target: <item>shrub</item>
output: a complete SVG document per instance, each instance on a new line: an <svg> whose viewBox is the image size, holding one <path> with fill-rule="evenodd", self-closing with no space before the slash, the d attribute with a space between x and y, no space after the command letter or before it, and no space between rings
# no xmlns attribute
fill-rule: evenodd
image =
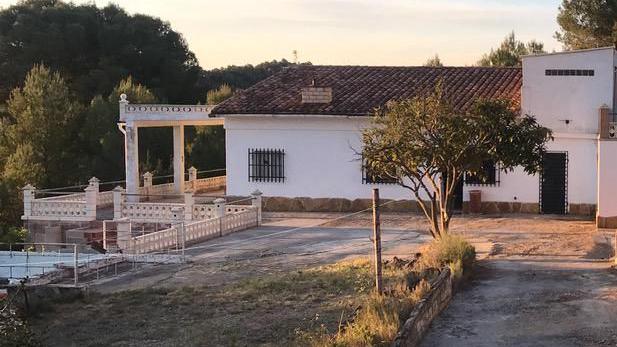
<svg viewBox="0 0 617 347"><path fill-rule="evenodd" d="M476 255L474 247L460 235L447 234L438 239L433 240L431 243L424 248L420 262L421 266L425 268L442 268L442 267L450 264L454 264L459 260L462 264L462 269L466 270L470 268L475 260Z"/></svg>
<svg viewBox="0 0 617 347"><path fill-rule="evenodd" d="M326 345L335 346L389 346L396 336L402 325L409 316L414 306L421 298L427 294L430 289L430 283L423 279L417 285L413 291L407 290L398 290L386 295L378 295L374 293L369 296L362 308L355 318L354 322L350 323L341 331Z"/></svg>
<svg viewBox="0 0 617 347"><path fill-rule="evenodd" d="M28 235L28 231L24 228L15 227L11 227L5 232L0 231L0 250L9 250L9 244L22 243L26 241ZM13 245L13 250L19 250L24 247L21 245Z"/></svg>

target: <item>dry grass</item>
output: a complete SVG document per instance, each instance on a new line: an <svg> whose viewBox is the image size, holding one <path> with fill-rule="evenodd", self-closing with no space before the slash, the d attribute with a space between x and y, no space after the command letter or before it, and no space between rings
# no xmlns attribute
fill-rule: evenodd
<svg viewBox="0 0 617 347"><path fill-rule="evenodd" d="M422 270L434 265L451 263L456 270L456 259L466 259L472 254L465 243L455 238L432 243L415 269L409 268L405 262L384 264L383 274L386 296L374 295L373 267L368 259L357 259L295 271L260 276L256 274L251 277L220 284L173 287L158 287L120 292L106 295L90 295L82 301L52 305L51 310L31 320L33 329L44 346L80 345L164 346L175 345L192 346L215 345L235 346L240 345L282 346L297 345L320 346L370 346L389 345L417 302L430 288L429 281L436 273Z"/></svg>
<svg viewBox="0 0 617 347"><path fill-rule="evenodd" d="M52 346L77 345L81 346L102 345L140 346L145 344L157 346L179 345L190 346L217 345L308 345L313 343L308 336L334 336L354 318L359 322L366 318L365 326L369 327L375 316L368 312L374 312L385 317L379 310L380 303L371 298L374 283L372 266L367 259L359 259L285 273L246 279L220 286L189 286L178 288L159 287L128 291L107 295L91 295L82 301L52 305L51 310L30 321L42 344ZM384 282L388 288L405 288L407 270L387 264L384 268ZM392 296L386 299L390 309L407 299ZM379 335L392 336L392 324L388 332Z"/></svg>

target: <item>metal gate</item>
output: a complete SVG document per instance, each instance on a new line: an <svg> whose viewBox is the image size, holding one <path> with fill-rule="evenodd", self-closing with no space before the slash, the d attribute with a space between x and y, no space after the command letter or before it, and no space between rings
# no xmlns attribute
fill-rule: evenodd
<svg viewBox="0 0 617 347"><path fill-rule="evenodd" d="M567 210L567 189L568 159L567 152L546 152L543 157L542 170L540 176L540 207L541 213L550 214L566 214Z"/></svg>

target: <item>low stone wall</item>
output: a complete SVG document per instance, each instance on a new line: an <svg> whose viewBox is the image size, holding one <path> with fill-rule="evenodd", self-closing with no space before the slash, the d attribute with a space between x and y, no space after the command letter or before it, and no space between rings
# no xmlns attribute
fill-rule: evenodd
<svg viewBox="0 0 617 347"><path fill-rule="evenodd" d="M431 289L427 296L420 300L406 321L392 344L393 347L414 347L419 345L432 322L449 303L451 299L453 291L453 286L449 268L445 267L438 276L431 284Z"/></svg>
<svg viewBox="0 0 617 347"><path fill-rule="evenodd" d="M539 203L504 202L483 201L481 205L481 213L491 214L508 213L527 213L536 214L540 213L540 207ZM595 204L580 204L572 203L568 205L569 209L568 214L582 216L595 216L596 206ZM468 213L469 211L469 202L463 202L463 212Z"/></svg>
<svg viewBox="0 0 617 347"><path fill-rule="evenodd" d="M355 199L353 200L341 198L321 198L299 197L294 198L282 197L263 197L263 211L270 212L355 212L372 208L372 199ZM481 213L486 214L497 214L520 213L536 214L540 213L539 203L503 202L483 201L481 207ZM394 201L386 199L382 199L382 212L406 212L421 213L421 210L415 200L398 200ZM591 216L595 216L596 205L592 204L575 204L569 204L569 215ZM469 202L463 202L463 213L469 213Z"/></svg>
<svg viewBox="0 0 617 347"><path fill-rule="evenodd" d="M372 199L355 199L353 200L341 198L319 198L299 197L295 198L279 197L263 197L263 211L272 212L355 212L372 208ZM415 200L398 200L394 201L386 199L381 199L383 205L381 212L421 212Z"/></svg>

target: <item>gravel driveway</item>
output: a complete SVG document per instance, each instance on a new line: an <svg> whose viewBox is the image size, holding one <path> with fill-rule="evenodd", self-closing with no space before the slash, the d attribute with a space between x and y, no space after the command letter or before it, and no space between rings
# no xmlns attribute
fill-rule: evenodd
<svg viewBox="0 0 617 347"><path fill-rule="evenodd" d="M450 305L433 323L421 346L617 346L617 272L606 259L611 256L610 233L596 232L592 222L551 220L547 218L535 224L524 221L514 231L509 223L480 232L467 225L464 229L468 237L491 242L492 248L486 258L480 262L475 277L471 283L457 293Z"/></svg>

